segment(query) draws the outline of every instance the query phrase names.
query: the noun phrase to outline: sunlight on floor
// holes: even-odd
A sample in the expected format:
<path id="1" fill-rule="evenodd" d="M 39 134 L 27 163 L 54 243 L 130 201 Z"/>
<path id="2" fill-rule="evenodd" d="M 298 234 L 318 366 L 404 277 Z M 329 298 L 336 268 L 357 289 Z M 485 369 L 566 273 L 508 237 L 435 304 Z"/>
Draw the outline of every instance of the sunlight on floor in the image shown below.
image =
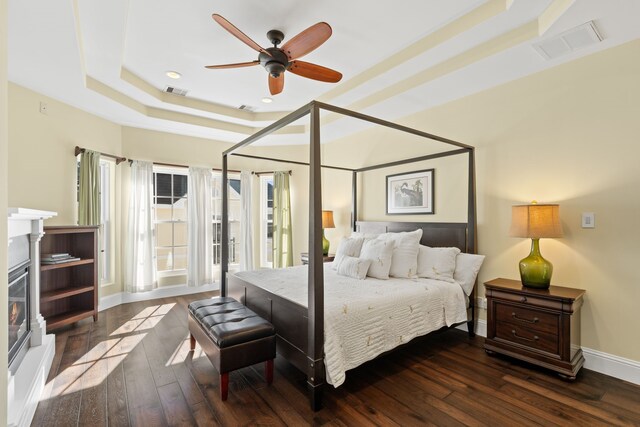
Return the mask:
<path id="1" fill-rule="evenodd" d="M 98 343 L 46 385 L 50 392 L 42 395 L 50 398 L 65 395 L 94 387 L 105 381 L 108 377 L 142 341 L 149 332 L 141 332 L 153 329 L 176 304 L 172 303 L 147 307 L 111 333 L 108 338 Z M 174 353 L 176 360 L 184 361 L 189 351 L 189 342 L 188 337 L 179 348 L 179 352 Z M 77 346 L 82 346 L 82 340 L 79 335 L 68 337 L 67 347 L 77 345 L 72 340 L 78 340 Z"/>
<path id="2" fill-rule="evenodd" d="M 190 340 L 187 335 L 187 339 L 182 341 L 174 351 L 172 355 L 167 362 L 165 366 L 169 366 L 184 363 L 190 353 Z M 196 359 L 204 356 L 205 355 L 201 347 L 196 343 L 196 347 L 192 355 L 192 359 Z"/>

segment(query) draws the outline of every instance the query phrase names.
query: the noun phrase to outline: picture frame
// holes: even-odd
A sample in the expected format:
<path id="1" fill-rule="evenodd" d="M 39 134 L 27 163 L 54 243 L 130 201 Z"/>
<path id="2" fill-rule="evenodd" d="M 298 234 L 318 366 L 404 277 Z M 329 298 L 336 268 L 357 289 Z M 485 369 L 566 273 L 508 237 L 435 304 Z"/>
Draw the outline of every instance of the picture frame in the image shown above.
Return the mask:
<path id="1" fill-rule="evenodd" d="M 386 176 L 386 215 L 421 214 L 434 214 L 434 169 L 429 169 L 425 170 L 408 172 Z"/>

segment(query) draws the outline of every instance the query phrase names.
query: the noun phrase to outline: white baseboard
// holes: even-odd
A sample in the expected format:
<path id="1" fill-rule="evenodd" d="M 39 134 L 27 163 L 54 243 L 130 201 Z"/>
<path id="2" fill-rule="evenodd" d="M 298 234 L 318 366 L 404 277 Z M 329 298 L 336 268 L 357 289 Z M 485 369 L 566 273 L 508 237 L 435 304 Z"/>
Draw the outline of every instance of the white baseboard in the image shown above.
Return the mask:
<path id="1" fill-rule="evenodd" d="M 195 287 L 191 287 L 184 285 L 166 286 L 155 289 L 151 291 L 137 293 L 121 292 L 100 298 L 97 310 L 101 311 L 126 303 L 142 301 L 185 295 L 196 293 L 214 291 L 219 290 L 219 283 Z"/>
<path id="2" fill-rule="evenodd" d="M 582 348 L 585 359 L 584 368 L 598 372 L 609 376 L 640 385 L 640 362 L 624 358 L 596 350 L 585 347 Z M 483 337 L 487 336 L 487 324 L 486 320 L 478 319 L 476 325 L 476 334 Z M 457 326 L 457 329 L 467 331 L 467 323 Z"/>
<path id="3" fill-rule="evenodd" d="M 606 353 L 585 347 L 582 348 L 585 359 L 585 368 L 610 376 L 636 384 L 640 384 L 640 362 Z"/>

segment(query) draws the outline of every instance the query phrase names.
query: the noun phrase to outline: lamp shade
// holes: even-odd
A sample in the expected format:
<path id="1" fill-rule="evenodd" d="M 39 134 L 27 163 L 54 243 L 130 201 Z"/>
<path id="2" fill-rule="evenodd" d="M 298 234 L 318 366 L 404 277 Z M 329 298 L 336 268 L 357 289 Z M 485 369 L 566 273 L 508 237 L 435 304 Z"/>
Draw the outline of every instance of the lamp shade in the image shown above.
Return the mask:
<path id="1" fill-rule="evenodd" d="M 533 239 L 562 237 L 563 232 L 559 214 L 559 205 L 555 204 L 532 204 L 528 205 L 517 205 L 512 207 L 512 220 L 510 232 L 510 236 L 515 237 L 524 237 Z"/>
<path id="2" fill-rule="evenodd" d="M 323 229 L 330 228 L 335 228 L 335 226 L 333 216 L 333 211 L 329 210 L 323 210 L 322 213 L 322 227 Z"/>

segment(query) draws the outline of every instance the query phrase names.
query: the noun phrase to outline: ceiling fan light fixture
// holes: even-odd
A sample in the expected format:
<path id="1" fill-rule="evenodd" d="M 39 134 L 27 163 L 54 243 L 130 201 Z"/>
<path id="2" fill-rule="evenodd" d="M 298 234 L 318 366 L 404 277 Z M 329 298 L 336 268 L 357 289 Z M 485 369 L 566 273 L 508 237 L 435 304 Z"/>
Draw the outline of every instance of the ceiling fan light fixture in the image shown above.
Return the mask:
<path id="1" fill-rule="evenodd" d="M 263 97 L 261 101 L 264 103 L 268 104 L 273 102 L 273 99 L 270 97 Z"/>
<path id="2" fill-rule="evenodd" d="M 171 70 L 165 73 L 167 77 L 171 78 L 172 79 L 180 79 L 182 75 L 179 72 Z"/>
<path id="3" fill-rule="evenodd" d="M 265 67 L 269 73 L 272 77 L 277 78 L 281 75 L 280 74 L 284 72 L 286 68 L 285 65 L 279 62 L 275 61 L 270 61 L 266 63 Z"/>

